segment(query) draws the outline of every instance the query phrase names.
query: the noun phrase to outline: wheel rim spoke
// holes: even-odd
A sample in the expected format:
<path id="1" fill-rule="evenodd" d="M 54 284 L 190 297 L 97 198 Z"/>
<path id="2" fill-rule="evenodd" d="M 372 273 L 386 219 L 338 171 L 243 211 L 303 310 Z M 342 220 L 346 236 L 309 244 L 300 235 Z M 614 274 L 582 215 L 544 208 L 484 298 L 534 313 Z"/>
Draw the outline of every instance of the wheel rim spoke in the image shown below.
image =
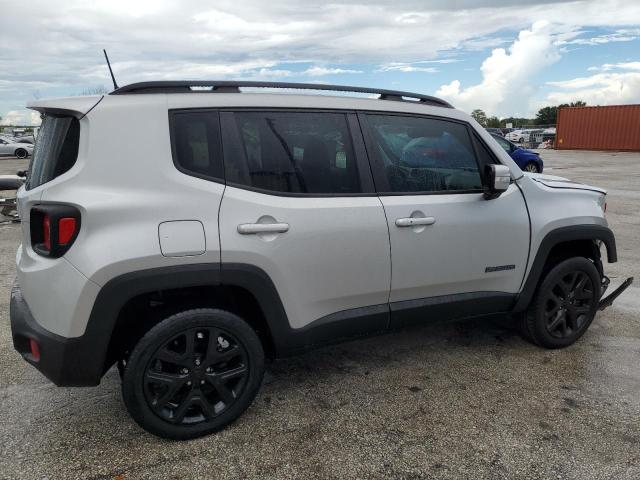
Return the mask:
<path id="1" fill-rule="evenodd" d="M 212 375 L 208 380 L 211 385 L 216 391 L 225 405 L 229 406 L 236 398 L 235 393 L 228 387 L 224 383 L 221 378 L 217 375 Z"/>
<path id="2" fill-rule="evenodd" d="M 194 395 L 191 391 L 187 396 L 178 406 L 175 410 L 173 414 L 173 420 L 178 423 L 180 423 L 183 421 L 186 414 L 190 407 L 192 406 Z"/>
<path id="3" fill-rule="evenodd" d="M 555 318 L 551 322 L 548 327 L 548 330 L 552 332 L 557 328 L 564 319 L 564 315 L 562 312 L 558 311 Z"/>
<path id="4" fill-rule="evenodd" d="M 222 381 L 226 382 L 230 380 L 238 378 L 246 374 L 248 369 L 243 364 L 237 367 L 220 373 L 219 375 Z"/>

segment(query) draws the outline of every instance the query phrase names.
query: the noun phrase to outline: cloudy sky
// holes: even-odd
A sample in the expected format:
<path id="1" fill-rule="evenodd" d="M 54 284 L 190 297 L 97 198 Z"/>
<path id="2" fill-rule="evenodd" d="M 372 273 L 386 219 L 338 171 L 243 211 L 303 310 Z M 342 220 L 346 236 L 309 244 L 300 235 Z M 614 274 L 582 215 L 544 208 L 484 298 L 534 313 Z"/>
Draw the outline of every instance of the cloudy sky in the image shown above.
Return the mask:
<path id="1" fill-rule="evenodd" d="M 24 105 L 35 98 L 72 95 L 111 85 L 102 55 L 102 47 L 108 50 L 119 84 L 158 79 L 253 79 L 334 83 L 391 88 L 435 94 L 468 111 L 478 107 L 495 116 L 532 115 L 541 107 L 581 99 L 590 104 L 640 103 L 640 0 L 557 1 L 522 0 L 329 0 L 253 0 L 179 1 L 157 0 L 31 0 L 27 2 L 0 0 L 0 115 L 4 124 L 29 124 L 38 119 Z"/>

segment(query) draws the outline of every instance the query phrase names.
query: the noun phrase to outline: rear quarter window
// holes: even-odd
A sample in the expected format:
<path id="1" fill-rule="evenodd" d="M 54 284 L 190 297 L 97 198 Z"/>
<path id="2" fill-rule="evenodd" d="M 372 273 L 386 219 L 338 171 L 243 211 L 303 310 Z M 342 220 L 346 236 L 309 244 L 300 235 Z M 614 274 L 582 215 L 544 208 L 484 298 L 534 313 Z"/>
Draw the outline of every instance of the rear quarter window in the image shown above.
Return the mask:
<path id="1" fill-rule="evenodd" d="M 175 166 L 185 174 L 201 178 L 220 181 L 224 181 L 224 170 L 222 156 L 220 149 L 220 139 L 218 115 L 216 111 L 173 111 L 170 116 L 171 136 L 173 157 Z"/>
<path id="2" fill-rule="evenodd" d="M 77 160 L 80 134 L 80 125 L 78 119 L 71 116 L 45 115 L 36 141 L 32 158 L 29 168 L 29 174 L 26 189 L 32 189 L 48 182 L 70 170 Z"/>

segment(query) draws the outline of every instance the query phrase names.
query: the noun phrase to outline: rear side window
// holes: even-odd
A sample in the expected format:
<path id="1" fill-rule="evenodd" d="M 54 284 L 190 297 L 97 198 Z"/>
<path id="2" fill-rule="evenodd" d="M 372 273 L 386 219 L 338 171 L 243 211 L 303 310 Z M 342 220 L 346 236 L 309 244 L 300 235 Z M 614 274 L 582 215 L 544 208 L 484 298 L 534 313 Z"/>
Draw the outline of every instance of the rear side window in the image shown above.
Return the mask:
<path id="1" fill-rule="evenodd" d="M 346 116 L 339 113 L 304 112 L 222 112 L 222 133 L 224 141 L 225 173 L 227 183 L 265 191 L 300 194 L 353 194 L 362 192 L 359 174 Z"/>
<path id="2" fill-rule="evenodd" d="M 218 115 L 216 111 L 201 111 L 181 112 L 171 113 L 171 132 L 174 163 L 182 172 L 193 176 L 210 179 L 223 180 L 224 176 L 222 156 L 220 150 L 220 137 Z"/>
<path id="3" fill-rule="evenodd" d="M 378 191 L 393 193 L 477 191 L 482 189 L 481 177 L 473 146 L 466 126 L 460 123 L 437 119 L 422 117 L 369 114 L 365 116 L 369 130 L 370 153 L 375 156 L 378 176 Z"/>
<path id="4" fill-rule="evenodd" d="M 32 189 L 50 181 L 68 171 L 76 163 L 78 152 L 80 129 L 79 121 L 74 117 L 69 116 L 45 115 L 38 135 L 29 169 L 29 176 L 26 188 Z"/>

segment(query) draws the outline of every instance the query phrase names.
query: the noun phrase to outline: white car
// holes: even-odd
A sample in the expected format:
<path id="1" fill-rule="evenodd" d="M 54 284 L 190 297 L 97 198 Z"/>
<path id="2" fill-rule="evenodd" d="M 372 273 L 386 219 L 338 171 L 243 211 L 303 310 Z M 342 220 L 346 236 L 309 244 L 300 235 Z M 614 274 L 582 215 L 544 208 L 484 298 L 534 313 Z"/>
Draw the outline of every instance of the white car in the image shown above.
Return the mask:
<path id="1" fill-rule="evenodd" d="M 33 145 L 26 143 L 18 143 L 8 137 L 0 137 L 0 156 L 13 156 L 17 157 L 21 159 L 27 158 L 28 156 L 32 155 L 34 147 Z"/>
<path id="2" fill-rule="evenodd" d="M 23 358 L 60 386 L 95 386 L 114 363 L 121 371 L 124 403 L 133 418 L 146 430 L 166 438 L 189 439 L 223 429 L 247 409 L 261 386 L 267 357 L 289 356 L 325 344 L 428 322 L 497 315 L 511 320 L 531 342 L 550 349 L 570 346 L 584 334 L 596 315 L 631 283 L 630 278 L 606 299 L 601 299 L 608 284 L 600 248 L 611 263 L 617 261 L 615 238 L 605 219 L 605 190 L 556 177 L 522 171 L 490 134 L 468 115 L 440 99 L 422 94 L 367 88 L 285 83 L 216 81 L 204 82 L 170 81 L 126 85 L 107 95 L 31 102 L 30 107 L 44 114 L 41 131 L 26 185 L 18 191 L 18 212 L 25 221 L 17 254 L 17 281 L 12 291 L 10 314 L 14 346 Z M 334 95 L 242 93 L 244 87 L 333 91 Z M 349 98 L 345 92 L 376 94 L 376 98 Z M 589 352 L 589 341 L 579 348 Z"/>
<path id="3" fill-rule="evenodd" d="M 506 134 L 505 137 L 507 140 L 518 143 L 521 143 L 525 141 L 525 136 L 528 137 L 528 135 L 525 130 L 515 130 Z"/>

